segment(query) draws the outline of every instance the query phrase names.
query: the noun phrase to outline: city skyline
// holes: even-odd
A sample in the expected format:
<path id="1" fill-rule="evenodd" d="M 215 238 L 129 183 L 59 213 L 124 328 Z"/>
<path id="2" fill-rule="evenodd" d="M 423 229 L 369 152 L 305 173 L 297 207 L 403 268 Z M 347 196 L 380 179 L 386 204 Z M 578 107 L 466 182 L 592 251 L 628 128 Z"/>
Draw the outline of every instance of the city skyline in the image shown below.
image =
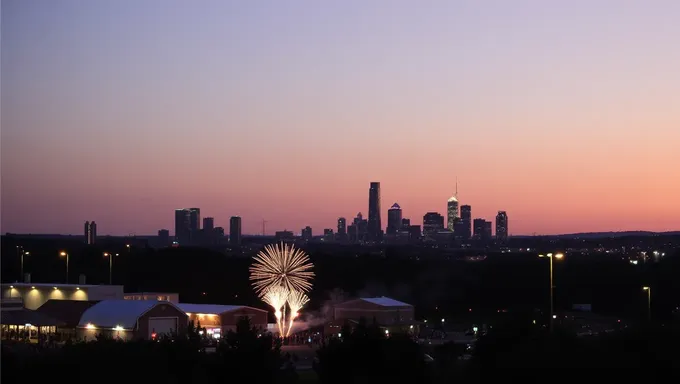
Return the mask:
<path id="1" fill-rule="evenodd" d="M 267 231 L 334 228 L 338 217 L 353 218 L 359 212 L 368 217 L 366 186 L 372 179 L 381 181 L 381 216 L 384 230 L 388 208 L 396 201 L 416 226 L 427 211 L 446 215 L 446 201 L 454 192 L 458 175 L 460 205 L 472 205 L 472 217 L 493 220 L 500 209 L 511 217 L 510 235 L 642 230 L 663 231 L 680 230 L 680 180 L 677 176 L 680 115 L 680 52 L 677 48 L 679 1 L 654 0 L 649 2 L 575 1 L 564 4 L 526 0 L 516 2 L 432 1 L 426 6 L 400 0 L 389 3 L 350 1 L 329 5 L 311 1 L 250 3 L 208 1 L 200 7 L 181 1 L 161 0 L 100 2 L 8 0 L 2 2 L 1 88 L 1 232 L 82 234 L 85 220 L 96 220 L 98 235 L 154 234 L 161 228 L 173 229 L 173 210 L 182 207 L 198 207 L 226 229 L 231 216 L 241 216 L 243 234 L 260 234 L 262 219 L 267 221 Z"/>

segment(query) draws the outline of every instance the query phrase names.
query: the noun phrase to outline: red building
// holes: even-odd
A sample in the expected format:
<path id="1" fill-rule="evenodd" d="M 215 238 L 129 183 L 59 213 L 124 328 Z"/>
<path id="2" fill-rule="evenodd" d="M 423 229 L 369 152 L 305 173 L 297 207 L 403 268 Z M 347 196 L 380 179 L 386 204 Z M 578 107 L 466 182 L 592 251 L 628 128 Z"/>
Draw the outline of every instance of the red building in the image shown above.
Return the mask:
<path id="1" fill-rule="evenodd" d="M 203 328 L 213 337 L 218 338 L 230 331 L 234 331 L 239 320 L 243 317 L 249 317 L 251 326 L 266 330 L 268 319 L 268 311 L 247 306 L 231 305 L 201 304 L 194 304 L 180 303 L 178 306 L 189 315 L 189 321 L 194 321 L 195 326 L 199 324 Z"/>

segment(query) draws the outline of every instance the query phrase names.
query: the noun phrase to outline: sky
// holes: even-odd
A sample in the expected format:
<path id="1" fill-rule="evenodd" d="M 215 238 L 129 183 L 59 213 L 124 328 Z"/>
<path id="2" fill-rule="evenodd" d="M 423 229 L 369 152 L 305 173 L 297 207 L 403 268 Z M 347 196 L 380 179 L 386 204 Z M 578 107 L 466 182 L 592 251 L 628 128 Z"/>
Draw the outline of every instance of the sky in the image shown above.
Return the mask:
<path id="1" fill-rule="evenodd" d="M 308 1 L 138 0 L 3 0 L 1 12 L 1 232 L 82 234 L 85 220 L 96 220 L 100 235 L 154 234 L 161 227 L 173 230 L 174 208 L 201 207 L 202 215 L 215 217 L 215 225 L 227 228 L 230 215 L 242 216 L 244 233 L 260 233 L 262 219 L 267 220 L 267 232 L 311 226 L 316 235 L 336 226 L 336 218 L 367 214 L 369 182 L 381 181 L 382 221 L 386 224 L 387 209 L 396 201 L 415 225 L 427 211 L 445 212 L 447 199 L 455 192 L 457 178 L 459 201 L 471 205 L 473 218 L 493 219 L 499 210 L 508 211 L 510 235 L 636 230 L 680 230 L 680 1 L 671 0 L 514 0 L 390 0 Z"/>

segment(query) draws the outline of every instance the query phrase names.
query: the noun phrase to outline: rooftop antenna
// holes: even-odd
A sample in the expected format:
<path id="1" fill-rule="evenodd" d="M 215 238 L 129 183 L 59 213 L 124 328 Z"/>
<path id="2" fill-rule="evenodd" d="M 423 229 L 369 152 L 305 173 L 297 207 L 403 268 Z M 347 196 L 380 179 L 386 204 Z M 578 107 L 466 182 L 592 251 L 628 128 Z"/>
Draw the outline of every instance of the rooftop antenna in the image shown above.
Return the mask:
<path id="1" fill-rule="evenodd" d="M 458 180 L 456 175 L 455 195 L 456 199 L 458 198 Z"/>

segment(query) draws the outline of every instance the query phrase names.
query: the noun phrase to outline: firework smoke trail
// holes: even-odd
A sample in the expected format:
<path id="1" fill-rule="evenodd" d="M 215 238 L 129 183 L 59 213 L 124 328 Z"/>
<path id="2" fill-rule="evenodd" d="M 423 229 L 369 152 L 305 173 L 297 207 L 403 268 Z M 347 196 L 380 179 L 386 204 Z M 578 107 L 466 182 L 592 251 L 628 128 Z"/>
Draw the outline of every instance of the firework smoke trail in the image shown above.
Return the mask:
<path id="1" fill-rule="evenodd" d="M 263 293 L 262 300 L 274 308 L 278 328 L 280 337 L 284 337 L 285 317 L 284 307 L 288 299 L 290 292 L 284 286 L 274 286 L 269 288 Z"/>
<path id="2" fill-rule="evenodd" d="M 271 287 L 281 286 L 285 287 L 288 291 L 296 291 L 307 292 L 311 289 L 312 285 L 310 281 L 314 276 L 314 272 L 311 271 L 313 265 L 304 251 L 296 248 L 292 245 L 282 244 L 268 245 L 254 257 L 254 262 L 250 269 L 251 274 L 250 278 L 257 294 L 261 296 Z"/>
<path id="3" fill-rule="evenodd" d="M 298 316 L 298 311 L 310 300 L 305 293 L 300 291 L 290 291 L 287 299 L 288 305 L 290 308 L 290 318 L 288 328 L 286 332 L 286 338 L 290 335 L 291 330 L 293 326 L 294 319 Z"/>

